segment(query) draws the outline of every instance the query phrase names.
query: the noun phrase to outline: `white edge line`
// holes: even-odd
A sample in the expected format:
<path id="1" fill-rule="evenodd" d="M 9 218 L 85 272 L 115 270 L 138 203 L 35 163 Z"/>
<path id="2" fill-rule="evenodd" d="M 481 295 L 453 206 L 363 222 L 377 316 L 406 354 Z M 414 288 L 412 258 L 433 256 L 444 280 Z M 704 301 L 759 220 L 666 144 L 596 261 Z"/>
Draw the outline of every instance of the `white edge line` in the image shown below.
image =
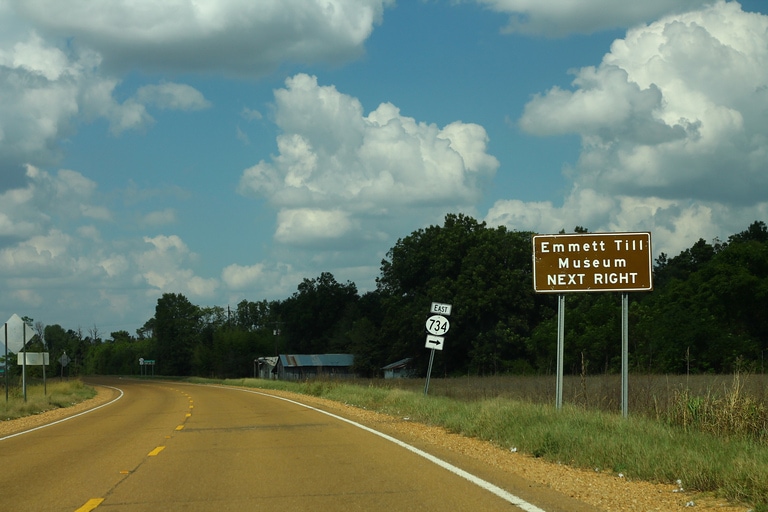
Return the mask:
<path id="1" fill-rule="evenodd" d="M 24 431 L 13 434 L 0 438 L 0 441 L 2 441 L 25 434 L 45 428 L 61 423 L 92 412 L 112 404 L 123 397 L 124 393 L 121 389 L 110 386 L 105 386 L 100 384 L 97 386 L 101 386 L 119 391 L 119 396 L 108 402 L 93 408 L 71 416 Z"/>
<path id="2" fill-rule="evenodd" d="M 527 512 L 547 512 L 528 502 L 495 485 L 432 455 L 391 436 L 356 422 L 329 412 L 286 398 L 257 391 L 234 387 L 210 385 L 217 388 L 242 391 L 289 402 L 326 415 L 354 426 L 378 436 L 412 452 L 445 469 L 463 478 L 489 492 Z"/>

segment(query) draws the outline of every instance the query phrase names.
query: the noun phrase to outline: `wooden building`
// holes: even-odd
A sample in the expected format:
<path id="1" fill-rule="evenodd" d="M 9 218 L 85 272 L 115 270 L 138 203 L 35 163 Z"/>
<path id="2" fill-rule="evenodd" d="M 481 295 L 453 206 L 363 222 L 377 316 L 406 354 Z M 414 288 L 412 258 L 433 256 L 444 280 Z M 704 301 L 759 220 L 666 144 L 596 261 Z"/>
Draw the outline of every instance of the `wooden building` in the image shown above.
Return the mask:
<path id="1" fill-rule="evenodd" d="M 381 368 L 384 373 L 384 379 L 403 378 L 411 378 L 416 376 L 415 370 L 411 365 L 413 358 L 406 358 L 401 360 L 400 360 Z"/>
<path id="2" fill-rule="evenodd" d="M 302 380 L 319 377 L 342 378 L 356 377 L 351 370 L 355 358 L 350 354 L 316 354 L 312 355 L 296 354 L 281 354 L 273 371 L 277 378 L 283 380 Z"/>

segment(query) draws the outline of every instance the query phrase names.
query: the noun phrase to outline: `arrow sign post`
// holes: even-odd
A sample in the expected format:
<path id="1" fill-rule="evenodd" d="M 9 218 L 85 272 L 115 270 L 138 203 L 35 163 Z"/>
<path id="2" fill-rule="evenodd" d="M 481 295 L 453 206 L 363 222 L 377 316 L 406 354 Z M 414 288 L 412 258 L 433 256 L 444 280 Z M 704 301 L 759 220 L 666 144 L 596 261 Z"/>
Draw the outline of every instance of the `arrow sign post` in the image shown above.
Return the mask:
<path id="1" fill-rule="evenodd" d="M 448 331 L 450 327 L 450 322 L 444 315 L 450 315 L 452 307 L 450 304 L 437 303 L 433 302 L 430 308 L 431 315 L 427 318 L 425 326 L 428 333 L 426 340 L 425 347 L 431 350 L 429 363 L 424 392 L 424 396 L 428 394 L 429 385 L 435 352 L 435 350 L 443 350 L 444 336 Z"/>

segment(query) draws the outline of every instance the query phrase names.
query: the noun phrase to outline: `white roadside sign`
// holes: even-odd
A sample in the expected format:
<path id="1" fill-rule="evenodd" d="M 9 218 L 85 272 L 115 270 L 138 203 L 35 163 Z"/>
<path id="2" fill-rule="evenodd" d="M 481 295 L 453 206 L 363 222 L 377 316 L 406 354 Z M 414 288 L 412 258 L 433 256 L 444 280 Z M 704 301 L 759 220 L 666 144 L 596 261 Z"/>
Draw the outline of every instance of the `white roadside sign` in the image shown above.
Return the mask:
<path id="1" fill-rule="evenodd" d="M 444 337 L 440 336 L 428 335 L 426 339 L 425 347 L 430 349 L 439 350 L 443 350 Z"/>
<path id="2" fill-rule="evenodd" d="M 446 334 L 450 328 L 450 324 L 447 318 L 443 316 L 439 315 L 431 315 L 427 320 L 425 325 L 427 332 L 433 335 L 437 336 L 441 336 Z"/>
<path id="3" fill-rule="evenodd" d="M 5 336 L 5 331 L 0 333 L 0 340 L 7 344 L 7 348 L 9 352 L 17 353 L 21 351 L 26 343 L 30 341 L 35 334 L 33 329 L 29 326 L 24 327 L 24 322 L 17 314 L 13 314 L 6 323 L 7 333 L 7 342 Z"/>
<path id="4" fill-rule="evenodd" d="M 452 304 L 447 304 L 435 302 L 431 303 L 430 313 L 441 315 L 450 316 L 452 308 Z"/>
<path id="5" fill-rule="evenodd" d="M 49 352 L 40 353 L 42 352 L 24 352 L 17 354 L 17 364 L 20 365 L 26 364 L 28 366 L 41 366 L 50 364 L 49 361 Z M 26 355 L 26 363 L 24 363 L 24 355 Z"/>

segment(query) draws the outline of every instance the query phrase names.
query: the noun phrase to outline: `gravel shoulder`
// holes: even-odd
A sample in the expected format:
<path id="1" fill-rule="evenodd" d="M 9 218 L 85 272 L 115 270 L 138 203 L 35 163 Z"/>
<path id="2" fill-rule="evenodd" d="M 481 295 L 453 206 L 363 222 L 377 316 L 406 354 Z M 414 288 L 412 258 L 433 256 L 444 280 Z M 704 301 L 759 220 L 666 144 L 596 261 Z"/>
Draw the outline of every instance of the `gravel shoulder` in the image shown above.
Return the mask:
<path id="1" fill-rule="evenodd" d="M 631 480 L 611 472 L 578 469 L 562 464 L 551 463 L 505 448 L 497 447 L 491 443 L 454 434 L 439 427 L 430 426 L 320 398 L 286 392 L 269 390 L 265 393 L 292 399 L 355 421 L 427 450 L 431 449 L 461 458 L 466 458 L 513 477 L 524 479 L 534 486 L 547 488 L 606 512 L 660 512 L 684 510 L 716 510 L 720 512 L 745 512 L 750 510 L 749 506 L 727 503 L 708 494 L 681 492 L 676 485 L 651 483 Z M 47 411 L 38 415 L 12 420 L 0 421 L 0 438 L 66 418 L 106 403 L 118 394 L 114 389 L 96 385 L 97 396 L 70 407 Z"/>

